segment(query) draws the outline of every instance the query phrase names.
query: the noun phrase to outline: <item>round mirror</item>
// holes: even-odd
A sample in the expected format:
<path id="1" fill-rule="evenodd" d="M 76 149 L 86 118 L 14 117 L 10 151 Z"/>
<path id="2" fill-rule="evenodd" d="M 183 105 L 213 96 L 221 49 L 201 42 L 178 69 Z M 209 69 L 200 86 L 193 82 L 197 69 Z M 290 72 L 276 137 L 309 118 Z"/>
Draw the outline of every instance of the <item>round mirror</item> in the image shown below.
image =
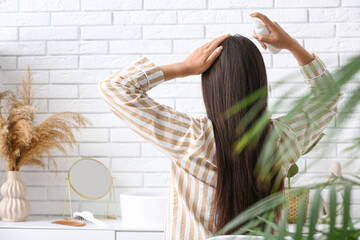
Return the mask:
<path id="1" fill-rule="evenodd" d="M 95 200 L 104 197 L 111 189 L 112 181 L 112 177 L 110 172 L 106 166 L 98 160 L 89 158 L 84 158 L 76 161 L 71 167 L 68 173 L 68 179 L 71 186 L 74 191 L 82 197 L 89 199 Z"/>

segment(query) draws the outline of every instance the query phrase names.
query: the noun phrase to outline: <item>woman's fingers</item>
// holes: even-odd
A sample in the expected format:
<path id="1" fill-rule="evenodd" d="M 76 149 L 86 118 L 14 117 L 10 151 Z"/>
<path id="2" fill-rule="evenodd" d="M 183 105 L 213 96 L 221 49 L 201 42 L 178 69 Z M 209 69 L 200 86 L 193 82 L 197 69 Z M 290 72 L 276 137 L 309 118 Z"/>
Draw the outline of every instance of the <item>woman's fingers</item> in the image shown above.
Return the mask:
<path id="1" fill-rule="evenodd" d="M 264 49 L 265 51 L 267 48 L 268 47 L 264 44 L 265 43 L 261 41 L 256 38 L 256 35 L 253 34 L 253 36 L 259 43 Z"/>
<path id="2" fill-rule="evenodd" d="M 252 17 L 256 17 L 263 21 L 264 23 L 268 28 L 270 30 L 274 29 L 277 23 L 276 22 L 272 22 L 264 15 L 260 13 L 256 12 L 249 15 Z M 270 43 L 272 39 L 271 38 L 270 36 L 260 35 L 255 32 L 255 28 L 252 36 L 260 42 L 263 42 Z M 263 45 L 265 44 L 262 44 L 263 48 L 264 47 Z"/>
<path id="3" fill-rule="evenodd" d="M 208 43 L 203 46 L 204 47 L 204 51 L 208 58 L 210 54 L 212 54 L 217 47 L 218 49 L 218 47 L 226 38 L 230 36 L 230 34 L 227 34 L 223 35 L 214 39 Z"/>
<path id="4" fill-rule="evenodd" d="M 255 17 L 260 19 L 266 26 L 269 30 L 272 30 L 274 27 L 274 23 L 266 16 L 258 12 L 253 13 L 249 14 L 251 17 Z"/>
<path id="5" fill-rule="evenodd" d="M 260 44 L 264 49 L 265 51 L 267 49 L 266 45 L 261 41 L 258 41 Z"/>
<path id="6" fill-rule="evenodd" d="M 209 66 L 213 63 L 220 54 L 223 48 L 224 47 L 220 46 L 218 47 L 211 53 L 206 62 L 210 65 Z"/>
<path id="7" fill-rule="evenodd" d="M 220 36 L 216 38 L 215 38 L 202 46 L 205 48 L 209 48 L 215 41 L 224 36 L 226 35 L 221 35 L 223 36 Z"/>
<path id="8" fill-rule="evenodd" d="M 259 41 L 269 43 L 271 43 L 272 39 L 270 36 L 261 35 L 257 34 L 253 34 L 252 36 Z"/>
<path id="9" fill-rule="evenodd" d="M 212 51 L 220 45 L 224 40 L 230 36 L 230 34 L 226 34 L 217 38 L 210 44 L 209 49 L 211 51 Z"/>
<path id="10" fill-rule="evenodd" d="M 216 40 L 216 38 L 212 40 L 203 45 L 202 47 L 207 48 Z"/>
<path id="11" fill-rule="evenodd" d="M 264 49 L 265 51 L 267 49 L 266 45 L 261 41 L 257 40 L 255 37 L 257 34 L 254 28 L 253 30 L 253 34 L 252 35 L 260 44 Z"/>
<path id="12" fill-rule="evenodd" d="M 266 35 L 253 34 L 253 37 L 259 41 L 270 44 L 276 48 L 281 49 L 287 49 L 291 47 L 295 42 L 296 45 L 296 40 L 295 40 L 275 21 L 273 22 L 268 19 L 265 15 L 255 12 L 257 13 L 251 13 L 250 16 L 259 18 L 268 27 L 270 34 L 265 36 Z"/>
<path id="13" fill-rule="evenodd" d="M 203 46 L 203 47 L 208 48 L 212 46 L 215 46 L 216 44 L 216 47 L 224 40 L 229 36 L 230 36 L 230 34 L 226 34 L 221 36 L 220 36 L 212 40 L 204 45 Z"/>
<path id="14" fill-rule="evenodd" d="M 265 51 L 267 48 L 267 47 L 263 42 L 259 41 L 259 42 L 264 49 Z"/>

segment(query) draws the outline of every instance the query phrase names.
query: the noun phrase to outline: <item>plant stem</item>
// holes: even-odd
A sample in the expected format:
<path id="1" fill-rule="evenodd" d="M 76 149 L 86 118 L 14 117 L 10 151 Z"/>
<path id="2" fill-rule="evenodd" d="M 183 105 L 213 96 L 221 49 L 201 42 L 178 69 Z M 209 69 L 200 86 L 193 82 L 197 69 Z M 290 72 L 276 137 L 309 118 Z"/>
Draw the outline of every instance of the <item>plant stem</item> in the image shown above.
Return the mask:
<path id="1" fill-rule="evenodd" d="M 288 178 L 288 189 L 290 189 L 290 178 Z"/>

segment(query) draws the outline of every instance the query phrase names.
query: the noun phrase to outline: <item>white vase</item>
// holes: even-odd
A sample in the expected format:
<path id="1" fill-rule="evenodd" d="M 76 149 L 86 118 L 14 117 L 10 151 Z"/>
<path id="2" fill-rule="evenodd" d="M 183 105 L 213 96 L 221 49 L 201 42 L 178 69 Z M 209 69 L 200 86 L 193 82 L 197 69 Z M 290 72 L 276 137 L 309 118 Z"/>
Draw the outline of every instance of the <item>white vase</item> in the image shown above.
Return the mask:
<path id="1" fill-rule="evenodd" d="M 3 221 L 12 222 L 17 222 L 26 220 L 30 213 L 30 207 L 29 203 L 25 198 L 26 193 L 27 191 L 27 187 L 24 183 L 20 178 L 20 171 L 7 171 L 7 181 L 4 182 L 1 188 L 1 193 L 3 197 L 0 203 L 0 216 Z"/>

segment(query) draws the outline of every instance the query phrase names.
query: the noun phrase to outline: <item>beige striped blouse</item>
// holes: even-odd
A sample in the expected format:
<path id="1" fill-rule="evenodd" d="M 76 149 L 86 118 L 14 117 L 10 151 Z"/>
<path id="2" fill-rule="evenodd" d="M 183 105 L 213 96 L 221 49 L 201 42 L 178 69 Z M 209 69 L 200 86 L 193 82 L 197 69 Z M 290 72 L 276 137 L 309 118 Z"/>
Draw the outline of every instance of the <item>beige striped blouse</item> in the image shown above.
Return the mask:
<path id="1" fill-rule="evenodd" d="M 205 239 L 211 237 L 216 231 L 214 223 L 215 217 L 215 211 L 212 204 L 215 195 L 216 179 L 215 143 L 212 124 L 210 119 L 203 115 L 196 117 L 178 111 L 168 106 L 159 104 L 147 95 L 146 91 L 164 82 L 164 76 L 160 68 L 146 57 L 142 56 L 125 69 L 121 70 L 99 82 L 100 93 L 114 114 L 125 121 L 130 128 L 145 139 L 170 158 L 170 175 L 169 198 L 164 239 Z M 317 97 L 311 98 L 306 106 L 293 117 L 291 122 L 286 126 L 284 133 L 279 141 L 280 151 L 290 147 L 292 157 L 295 161 L 312 145 L 336 112 L 336 106 L 342 95 L 340 94 L 333 101 L 323 102 Z M 299 67 L 306 81 L 311 87 L 322 81 L 332 81 L 332 78 L 324 78 L 330 75 L 321 60 L 316 57 L 310 64 Z M 273 119 L 274 125 L 281 124 L 278 119 Z M 328 87 L 334 87 L 333 83 L 329 82 Z M 322 90 L 318 90 L 320 96 Z"/>

